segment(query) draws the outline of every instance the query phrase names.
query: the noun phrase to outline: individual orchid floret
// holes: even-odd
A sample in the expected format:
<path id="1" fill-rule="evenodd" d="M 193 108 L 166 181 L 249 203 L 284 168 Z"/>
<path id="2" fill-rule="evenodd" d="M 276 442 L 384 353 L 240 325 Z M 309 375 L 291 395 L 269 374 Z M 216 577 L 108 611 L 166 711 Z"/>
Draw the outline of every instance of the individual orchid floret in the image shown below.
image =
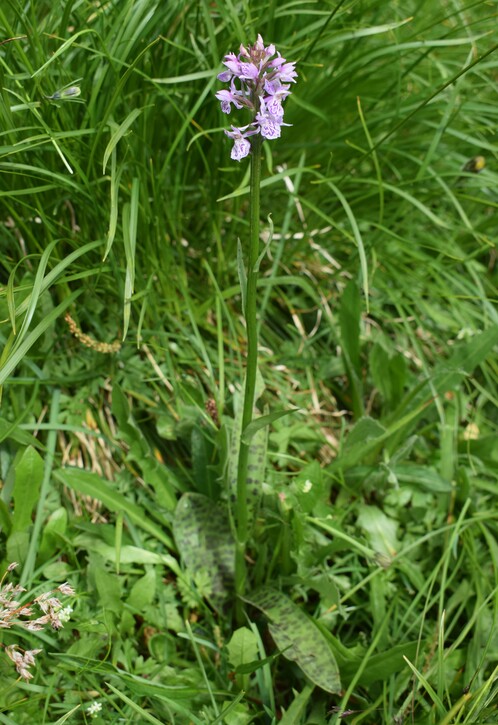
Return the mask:
<path id="1" fill-rule="evenodd" d="M 289 83 L 294 83 L 297 76 L 294 62 L 288 62 L 275 49 L 273 43 L 265 47 L 262 37 L 258 35 L 256 43 L 248 48 L 241 44 L 238 57 L 233 53 L 228 53 L 225 57 L 224 64 L 226 69 L 218 75 L 218 80 L 230 84 L 230 90 L 221 90 L 216 93 L 216 97 L 220 102 L 222 112 L 228 114 L 232 113 L 232 105 L 236 110 L 247 109 L 252 113 L 252 121 L 242 128 L 232 125 L 232 131 L 226 131 L 227 135 L 235 141 L 231 153 L 231 158 L 239 161 L 249 155 L 251 148 L 251 142 L 247 140 L 249 136 L 259 134 L 265 139 L 273 140 L 280 137 L 282 125 L 291 125 L 283 122 L 284 112 L 283 102 L 291 94 Z"/>
<path id="2" fill-rule="evenodd" d="M 225 130 L 226 135 L 234 140 L 234 145 L 231 152 L 231 159 L 239 161 L 246 157 L 250 152 L 250 143 L 247 139 L 247 137 L 258 132 L 255 130 L 245 131 L 249 127 L 238 128 L 232 125 L 232 131 Z"/>
<path id="3" fill-rule="evenodd" d="M 236 109 L 241 109 L 243 106 L 237 97 L 236 93 L 228 90 L 221 90 L 216 93 L 216 98 L 220 100 L 221 106 L 222 111 L 227 114 L 231 113 L 231 104 L 233 104 Z"/>

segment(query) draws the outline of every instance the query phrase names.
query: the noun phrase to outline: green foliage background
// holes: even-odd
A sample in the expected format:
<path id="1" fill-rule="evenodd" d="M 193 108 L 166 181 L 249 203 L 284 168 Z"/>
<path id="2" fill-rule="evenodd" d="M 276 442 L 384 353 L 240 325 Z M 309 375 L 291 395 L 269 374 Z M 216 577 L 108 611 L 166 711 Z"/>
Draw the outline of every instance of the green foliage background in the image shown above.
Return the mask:
<path id="1" fill-rule="evenodd" d="M 0 659 L 0 723 L 88 722 L 85 708 L 95 699 L 104 705 L 99 722 L 250 723 L 335 723 L 351 709 L 350 722 L 486 723 L 496 718 L 498 549 L 496 428 L 498 315 L 496 309 L 497 1 L 352 0 L 289 3 L 125 0 L 114 2 L 7 0 L 0 9 L 0 314 L 2 413 L 0 420 L 0 532 L 4 565 L 20 560 L 20 582 L 35 592 L 69 579 L 78 591 L 72 621 L 60 634 L 3 632 L 2 642 L 43 647 L 32 683 L 16 683 L 11 663 Z M 260 280 L 260 410 L 297 407 L 300 412 L 273 422 L 266 437 L 266 463 L 250 551 L 245 628 L 234 624 L 231 589 L 230 431 L 235 428 L 245 352 L 237 269 L 237 240 L 247 239 L 248 169 L 231 161 L 223 116 L 214 98 L 222 57 L 260 34 L 298 64 L 299 80 L 287 103 L 283 138 L 265 145 L 262 234 L 275 230 Z M 54 92 L 80 86 L 80 97 L 54 98 Z M 68 311 L 82 332 L 75 338 L 63 317 Z M 119 351 L 107 355 L 98 344 L 123 341 Z"/>

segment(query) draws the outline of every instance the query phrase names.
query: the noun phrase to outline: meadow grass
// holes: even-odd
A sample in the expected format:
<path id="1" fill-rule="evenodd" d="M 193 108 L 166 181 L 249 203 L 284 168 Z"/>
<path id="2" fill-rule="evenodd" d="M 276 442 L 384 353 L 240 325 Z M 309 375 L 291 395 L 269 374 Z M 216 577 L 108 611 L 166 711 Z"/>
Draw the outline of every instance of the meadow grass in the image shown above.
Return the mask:
<path id="1" fill-rule="evenodd" d="M 4 629 L 0 643 L 39 650 L 31 681 L 20 680 L 10 660 L 0 652 L 0 723 L 285 723 L 488 723 L 497 720 L 498 510 L 496 249 L 497 2 L 490 1 L 354 0 L 289 3 L 125 0 L 115 2 L 7 0 L 0 8 L 0 315 L 2 410 L 0 421 L 0 515 L 3 573 L 14 560 L 21 565 L 7 577 L 27 588 L 26 601 L 68 580 L 76 591 L 71 619 L 59 632 Z M 234 528 L 238 513 L 231 501 L 247 348 L 239 280 L 238 239 L 244 249 L 249 235 L 249 164 L 231 161 L 226 119 L 214 97 L 223 56 L 259 34 L 297 64 L 299 80 L 286 104 L 286 127 L 280 140 L 262 145 L 261 240 L 271 240 L 258 280 L 259 372 L 257 390 L 259 414 L 298 409 L 257 432 L 253 449 L 260 485 L 246 550 L 244 591 L 233 594 Z"/>

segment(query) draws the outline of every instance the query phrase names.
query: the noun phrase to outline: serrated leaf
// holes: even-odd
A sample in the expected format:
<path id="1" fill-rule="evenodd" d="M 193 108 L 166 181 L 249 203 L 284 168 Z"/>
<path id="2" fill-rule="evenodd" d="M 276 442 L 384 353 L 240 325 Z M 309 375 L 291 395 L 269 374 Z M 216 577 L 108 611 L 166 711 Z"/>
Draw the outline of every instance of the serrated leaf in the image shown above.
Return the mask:
<path id="1" fill-rule="evenodd" d="M 339 693 L 341 689 L 340 676 L 336 660 L 326 639 L 313 620 L 285 594 L 269 587 L 264 587 L 244 600 L 263 611 L 270 621 L 269 629 L 276 644 L 286 658 L 296 663 L 311 681 L 325 691 L 332 693 Z"/>
<path id="2" fill-rule="evenodd" d="M 210 599 L 215 606 L 221 606 L 232 586 L 234 575 L 235 546 L 226 511 L 201 494 L 185 493 L 178 502 L 173 523 L 173 531 L 178 550 L 187 568 L 192 575 L 202 572 L 208 573 L 211 588 Z"/>

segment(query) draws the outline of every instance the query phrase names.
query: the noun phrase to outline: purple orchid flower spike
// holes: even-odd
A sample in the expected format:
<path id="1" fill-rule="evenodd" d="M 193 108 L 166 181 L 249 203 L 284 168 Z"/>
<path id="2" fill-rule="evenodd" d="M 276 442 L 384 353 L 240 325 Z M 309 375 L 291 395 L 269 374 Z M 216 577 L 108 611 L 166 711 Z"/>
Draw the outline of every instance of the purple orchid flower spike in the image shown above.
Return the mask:
<path id="1" fill-rule="evenodd" d="M 232 126 L 232 131 L 224 131 L 234 142 L 231 154 L 232 159 L 240 161 L 250 153 L 251 145 L 247 138 L 258 133 L 264 138 L 270 140 L 280 138 L 282 126 L 289 125 L 283 122 L 284 114 L 283 102 L 291 94 L 290 84 L 295 82 L 297 75 L 294 62 L 287 62 L 275 49 L 273 43 L 265 47 L 262 37 L 258 35 L 256 43 L 247 48 L 241 44 L 237 57 L 234 53 L 229 53 L 225 56 L 224 65 L 226 69 L 217 76 L 219 81 L 230 84 L 230 90 L 221 90 L 216 93 L 216 97 L 220 102 L 223 113 L 230 114 L 233 106 L 236 110 L 247 109 L 252 113 L 253 121 L 243 127 Z"/>

